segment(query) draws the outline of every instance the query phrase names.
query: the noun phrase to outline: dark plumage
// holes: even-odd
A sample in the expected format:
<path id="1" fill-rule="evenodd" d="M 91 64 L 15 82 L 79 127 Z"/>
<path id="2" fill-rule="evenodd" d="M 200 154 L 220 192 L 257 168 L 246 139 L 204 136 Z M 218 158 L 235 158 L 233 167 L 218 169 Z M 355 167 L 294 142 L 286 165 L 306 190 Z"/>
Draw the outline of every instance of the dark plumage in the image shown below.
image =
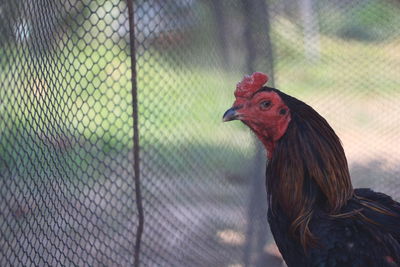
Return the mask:
<path id="1" fill-rule="evenodd" d="M 389 197 L 381 193 L 376 193 L 369 189 L 356 189 L 355 192 L 356 197 L 351 198 L 341 211 L 346 215 L 334 217 L 321 208 L 314 208 L 312 217 L 309 223 L 309 227 L 314 236 L 317 240 L 317 244 L 312 247 L 305 249 L 301 246 L 300 242 L 289 233 L 290 225 L 290 221 L 280 207 L 277 207 L 275 211 L 269 210 L 268 219 L 275 241 L 282 255 L 288 266 L 399 266 L 400 254 L 399 223 L 395 216 L 389 215 L 385 215 L 377 211 L 365 207 L 360 198 L 368 199 L 368 202 L 380 205 L 390 212 L 400 215 L 400 206 Z M 360 211 L 351 216 L 346 216 L 347 212 L 353 213 L 355 211 Z M 363 218 L 364 215 L 368 219 Z"/>
<path id="2" fill-rule="evenodd" d="M 252 129 L 267 149 L 269 161 L 266 171 L 266 180 L 269 203 L 268 220 L 277 245 L 288 266 L 400 266 L 400 204 L 385 194 L 373 192 L 369 189 L 353 189 L 344 151 L 338 137 L 323 117 L 305 103 L 274 88 L 262 87 L 257 83 L 252 88 L 252 75 L 240 83 L 237 90 L 242 95 L 237 95 L 233 108 L 225 113 L 224 121 L 239 119 Z M 259 81 L 262 74 L 258 73 L 255 80 Z"/>

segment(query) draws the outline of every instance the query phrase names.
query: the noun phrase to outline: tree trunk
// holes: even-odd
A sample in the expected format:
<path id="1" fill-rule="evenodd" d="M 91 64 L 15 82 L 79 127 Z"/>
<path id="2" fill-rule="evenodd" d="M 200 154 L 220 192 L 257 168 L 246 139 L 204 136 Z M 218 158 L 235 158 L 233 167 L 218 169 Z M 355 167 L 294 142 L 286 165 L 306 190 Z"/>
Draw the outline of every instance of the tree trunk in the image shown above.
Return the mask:
<path id="1" fill-rule="evenodd" d="M 312 7 L 313 3 L 313 0 L 300 0 L 300 13 L 303 25 L 304 39 L 304 48 L 305 56 L 308 61 L 315 61 L 319 60 L 320 54 L 319 33 L 319 29 L 318 22 Z"/>

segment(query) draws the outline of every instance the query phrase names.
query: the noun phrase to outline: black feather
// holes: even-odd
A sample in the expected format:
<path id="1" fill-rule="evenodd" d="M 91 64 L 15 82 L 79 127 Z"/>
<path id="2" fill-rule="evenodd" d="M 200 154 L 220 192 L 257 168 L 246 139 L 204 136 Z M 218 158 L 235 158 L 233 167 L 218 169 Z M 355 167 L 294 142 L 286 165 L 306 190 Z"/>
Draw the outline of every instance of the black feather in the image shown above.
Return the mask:
<path id="1" fill-rule="evenodd" d="M 355 195 L 341 210 L 342 214 L 359 210 L 362 215 L 356 214 L 349 216 L 331 216 L 321 209 L 317 208 L 313 210 L 313 217 L 310 223 L 310 230 L 318 241 L 318 246 L 309 249 L 304 251 L 299 241 L 289 234 L 290 221 L 283 211 L 279 210 L 273 214 L 269 211 L 268 217 L 272 232 L 278 247 L 282 255 L 288 266 L 400 266 L 400 242 L 399 238 L 400 230 L 400 212 L 399 203 L 395 202 L 388 196 L 381 193 L 376 193 L 369 189 L 355 189 Z M 393 214 L 383 214 L 367 207 L 360 203 L 360 197 L 388 211 Z M 362 216 L 368 217 L 369 220 L 362 219 Z"/>

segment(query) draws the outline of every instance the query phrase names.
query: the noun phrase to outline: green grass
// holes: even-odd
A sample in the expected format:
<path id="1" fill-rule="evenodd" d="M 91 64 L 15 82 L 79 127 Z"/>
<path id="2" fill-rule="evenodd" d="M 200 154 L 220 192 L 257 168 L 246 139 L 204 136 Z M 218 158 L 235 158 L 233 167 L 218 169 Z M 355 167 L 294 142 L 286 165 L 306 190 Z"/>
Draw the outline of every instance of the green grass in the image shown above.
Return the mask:
<path id="1" fill-rule="evenodd" d="M 94 48 L 89 46 L 82 46 L 78 44 L 70 49 L 68 44 L 60 50 L 46 56 L 47 60 L 57 56 L 58 60 L 41 64 L 42 59 L 31 56 L 24 50 L 6 50 L 5 54 L 20 59 L 2 66 L 0 80 L 4 82 L 0 94 L 4 101 L 0 107 L 3 118 L 0 122 L 1 135 L 5 137 L 0 144 L 1 150 L 0 155 L 9 167 L 19 162 L 29 169 L 41 158 L 49 163 L 53 154 L 65 154 L 67 158 L 72 158 L 68 165 L 78 169 L 85 164 L 85 158 L 90 157 L 93 149 L 101 149 L 94 154 L 103 159 L 102 153 L 116 153 L 132 148 L 132 113 L 129 57 L 126 50 L 107 42 Z M 247 130 L 237 124 L 225 125 L 221 122 L 222 113 L 232 104 L 233 99 L 231 82 L 239 79 L 240 75 L 228 74 L 202 68 L 181 69 L 175 68 L 155 51 L 148 51 L 138 58 L 138 68 L 139 119 L 141 146 L 145 153 L 153 147 L 158 147 L 158 155 L 165 164 L 166 157 L 162 155 L 177 146 L 193 148 L 192 143 L 199 147 L 224 146 L 226 150 L 230 145 L 248 152 L 253 144 L 244 145 L 226 137 L 226 131 L 236 128 L 248 135 Z M 10 154 L 9 151 L 25 151 L 20 154 Z M 81 146 L 90 148 L 78 150 Z M 201 148 L 200 154 L 205 151 Z"/>

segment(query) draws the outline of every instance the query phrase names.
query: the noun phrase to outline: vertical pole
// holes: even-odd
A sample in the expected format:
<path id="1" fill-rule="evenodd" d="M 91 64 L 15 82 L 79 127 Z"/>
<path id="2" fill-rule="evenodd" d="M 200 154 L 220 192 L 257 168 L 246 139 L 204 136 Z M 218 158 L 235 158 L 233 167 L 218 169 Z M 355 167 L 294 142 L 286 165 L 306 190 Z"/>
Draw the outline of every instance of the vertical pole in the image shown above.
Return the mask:
<path id="1" fill-rule="evenodd" d="M 220 52 L 222 56 L 223 62 L 225 68 L 229 67 L 230 62 L 229 51 L 227 46 L 228 42 L 227 30 L 227 24 L 226 17 L 223 4 L 221 0 L 212 0 L 209 2 L 211 5 L 211 9 L 213 13 L 215 20 L 215 25 L 217 29 L 217 35 L 220 47 Z"/>
<path id="2" fill-rule="evenodd" d="M 132 96 L 132 106 L 133 110 L 132 114 L 133 120 L 133 142 L 134 164 L 134 179 L 135 189 L 136 205 L 138 212 L 138 225 L 136 234 L 136 238 L 134 256 L 134 266 L 138 267 L 140 263 L 139 259 L 141 242 L 143 231 L 144 223 L 144 219 L 142 199 L 141 191 L 140 174 L 139 141 L 138 109 L 137 88 L 136 56 L 135 43 L 135 28 L 134 15 L 133 0 L 127 0 L 128 11 L 129 27 L 130 50 L 131 66 L 131 80 L 132 88 L 131 92 Z"/>
<path id="3" fill-rule="evenodd" d="M 265 184 L 265 165 L 266 159 L 264 150 L 260 143 L 256 140 L 257 144 L 254 162 L 253 172 L 251 173 L 252 181 L 248 212 L 248 227 L 246 233 L 246 244 L 243 261 L 245 266 L 265 266 L 263 254 L 263 250 L 266 243 L 268 230 L 267 213 L 267 198 Z M 274 83 L 272 44 L 270 38 L 270 30 L 268 8 L 265 0 L 254 0 L 250 1 L 242 0 L 245 21 L 244 38 L 247 53 L 245 65 L 246 72 L 250 73 L 256 71 L 268 71 L 271 80 L 270 84 Z"/>
<path id="4" fill-rule="evenodd" d="M 316 17 L 316 13 L 313 12 L 313 0 L 301 0 L 299 4 L 300 13 L 303 24 L 303 33 L 304 47 L 305 55 L 306 59 L 312 62 L 318 61 L 320 57 L 319 29 L 318 22 Z"/>

